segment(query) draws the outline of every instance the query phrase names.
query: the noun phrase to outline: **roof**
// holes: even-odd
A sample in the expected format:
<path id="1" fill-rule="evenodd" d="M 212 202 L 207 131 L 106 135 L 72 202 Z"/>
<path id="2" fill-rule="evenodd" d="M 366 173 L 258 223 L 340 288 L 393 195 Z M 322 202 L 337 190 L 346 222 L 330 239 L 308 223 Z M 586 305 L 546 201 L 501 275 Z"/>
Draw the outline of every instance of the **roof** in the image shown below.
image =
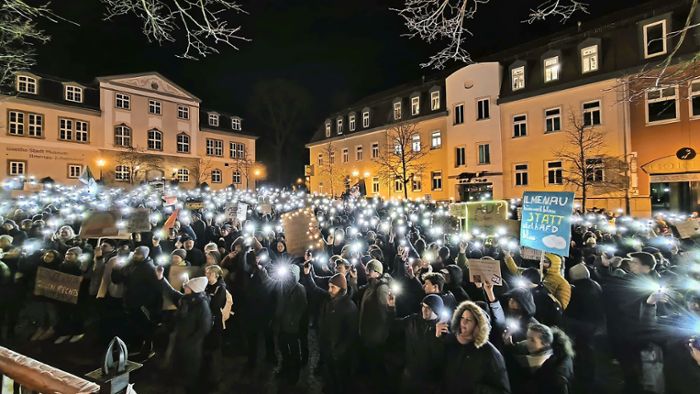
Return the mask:
<path id="1" fill-rule="evenodd" d="M 228 114 L 217 110 L 200 108 L 199 121 L 200 130 L 211 131 L 219 131 L 251 137 L 257 138 L 259 137 L 245 130 L 242 119 L 240 116 Z M 208 113 L 217 113 L 219 116 L 219 126 L 213 126 L 208 123 Z M 234 118 L 241 119 L 241 130 L 236 130 L 232 128 L 232 122 L 230 121 Z"/>
<path id="2" fill-rule="evenodd" d="M 112 80 L 116 79 L 131 78 L 145 76 L 154 75 L 164 80 L 173 85 L 177 89 L 182 91 L 193 98 L 197 101 L 201 103 L 202 100 L 190 92 L 174 82 L 171 79 L 164 76 L 160 73 L 156 71 L 147 71 L 149 72 L 144 72 L 124 74 L 105 76 L 97 77 L 96 80 L 100 82 Z"/>
<path id="3" fill-rule="evenodd" d="M 19 71 L 15 74 L 34 76 L 38 78 L 37 85 L 37 94 L 20 93 L 13 90 L 11 94 L 22 98 L 52 103 L 85 109 L 100 111 L 100 99 L 99 90 L 94 83 L 87 83 L 64 79 L 46 74 L 29 71 Z M 83 102 L 81 103 L 66 100 L 64 94 L 64 85 L 73 83 L 83 88 Z"/>

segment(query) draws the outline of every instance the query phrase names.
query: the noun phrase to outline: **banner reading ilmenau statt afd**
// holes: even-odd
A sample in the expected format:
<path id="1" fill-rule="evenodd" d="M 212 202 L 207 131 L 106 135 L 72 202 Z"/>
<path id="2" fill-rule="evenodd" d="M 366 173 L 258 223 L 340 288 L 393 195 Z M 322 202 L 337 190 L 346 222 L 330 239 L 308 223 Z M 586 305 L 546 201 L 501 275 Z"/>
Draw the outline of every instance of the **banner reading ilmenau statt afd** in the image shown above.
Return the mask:
<path id="1" fill-rule="evenodd" d="M 524 192 L 523 197 L 523 205 L 520 235 L 520 245 L 562 256 L 568 256 L 569 252 L 571 235 L 571 216 L 573 211 L 574 193 L 570 192 Z"/>

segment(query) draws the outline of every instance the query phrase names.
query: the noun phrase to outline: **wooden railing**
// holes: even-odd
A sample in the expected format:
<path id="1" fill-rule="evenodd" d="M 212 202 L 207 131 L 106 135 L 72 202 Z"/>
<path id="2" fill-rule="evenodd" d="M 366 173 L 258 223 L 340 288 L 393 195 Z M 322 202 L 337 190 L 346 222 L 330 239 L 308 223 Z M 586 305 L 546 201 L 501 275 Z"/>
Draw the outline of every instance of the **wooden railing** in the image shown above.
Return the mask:
<path id="1" fill-rule="evenodd" d="M 99 385 L 68 373 L 12 351 L 0 346 L 0 380 L 3 384 L 0 388 L 0 394 L 31 394 L 46 393 L 77 394 L 93 394 L 101 392 Z"/>

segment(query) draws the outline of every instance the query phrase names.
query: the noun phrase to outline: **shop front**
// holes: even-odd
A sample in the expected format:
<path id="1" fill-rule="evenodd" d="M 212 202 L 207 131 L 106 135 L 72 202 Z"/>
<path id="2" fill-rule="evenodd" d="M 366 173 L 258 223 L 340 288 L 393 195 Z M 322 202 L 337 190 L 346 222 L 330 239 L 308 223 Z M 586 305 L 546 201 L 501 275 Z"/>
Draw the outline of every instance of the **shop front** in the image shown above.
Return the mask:
<path id="1" fill-rule="evenodd" d="M 655 160 L 642 166 L 643 171 L 648 174 L 649 179 L 651 212 L 668 211 L 675 211 L 688 213 L 700 210 L 700 159 L 694 157 L 690 159 L 675 156 L 671 156 Z"/>

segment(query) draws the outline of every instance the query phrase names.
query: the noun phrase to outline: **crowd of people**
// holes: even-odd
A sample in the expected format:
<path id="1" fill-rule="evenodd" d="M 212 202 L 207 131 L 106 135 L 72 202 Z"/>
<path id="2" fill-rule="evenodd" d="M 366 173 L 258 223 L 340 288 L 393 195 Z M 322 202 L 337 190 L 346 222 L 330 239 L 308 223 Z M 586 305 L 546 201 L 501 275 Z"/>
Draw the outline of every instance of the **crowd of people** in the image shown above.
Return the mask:
<path id="1" fill-rule="evenodd" d="M 697 215 L 661 215 L 645 221 L 602 210 L 573 213 L 570 255 L 525 253 L 518 244 L 517 234 L 473 228 L 462 230 L 443 204 L 427 201 L 387 201 L 349 197 L 342 200 L 296 192 L 263 189 L 256 192 L 165 189 L 161 192 L 142 186 L 130 192 L 114 189 L 89 190 L 52 186 L 37 194 L 2 201 L 0 210 L 0 342 L 77 343 L 92 335 L 105 343 L 116 335 L 128 341 L 131 358 L 161 363 L 189 393 L 213 392 L 222 379 L 223 348 L 243 349 L 247 368 L 274 368 L 283 385 L 299 385 L 300 371 L 308 367 L 321 377 L 324 392 L 480 393 L 531 393 L 610 392 L 613 370 L 622 377 L 624 393 L 696 393 L 700 384 L 700 249 L 692 238 L 681 239 L 673 224 L 697 219 Z M 137 208 L 149 208 L 152 230 L 116 237 L 80 238 L 81 223 L 94 211 L 114 209 L 127 218 Z M 310 206 L 319 226 L 320 242 L 299 255 L 289 254 L 280 214 Z M 77 303 L 63 302 L 34 292 L 39 267 L 81 277 Z M 470 280 L 470 263 L 476 259 L 498 261 L 503 282 Z M 201 276 L 175 278 L 176 267 L 200 268 Z M 232 204 L 247 204 L 245 219 L 228 213 Z M 319 357 L 310 357 L 309 340 L 318 342 Z"/>

